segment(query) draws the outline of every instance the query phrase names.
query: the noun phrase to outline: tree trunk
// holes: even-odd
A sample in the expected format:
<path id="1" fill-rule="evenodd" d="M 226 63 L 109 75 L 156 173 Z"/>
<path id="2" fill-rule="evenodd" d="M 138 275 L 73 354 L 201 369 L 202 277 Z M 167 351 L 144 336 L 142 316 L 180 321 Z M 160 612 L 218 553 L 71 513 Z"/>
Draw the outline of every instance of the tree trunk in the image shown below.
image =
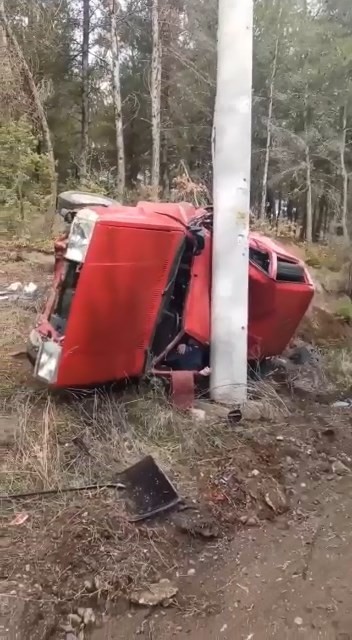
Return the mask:
<path id="1" fill-rule="evenodd" d="M 161 102 L 161 170 L 161 182 L 164 198 L 168 197 L 170 190 L 169 163 L 169 135 L 170 115 L 169 92 L 169 85 L 171 76 L 170 71 L 170 55 L 167 60 L 163 55 L 162 83 Z"/>
<path id="2" fill-rule="evenodd" d="M 89 139 L 88 135 L 89 129 L 89 53 L 90 31 L 90 0 L 83 0 L 83 33 L 82 56 L 82 93 L 81 116 L 81 153 L 79 167 L 79 173 L 80 183 L 84 182 L 87 178 L 88 151 L 89 145 Z"/>
<path id="3" fill-rule="evenodd" d="M 117 174 L 116 181 L 117 195 L 118 199 L 122 201 L 124 197 L 126 176 L 125 173 L 125 162 L 124 139 L 123 128 L 122 105 L 121 93 L 120 72 L 120 62 L 119 58 L 120 54 L 119 38 L 117 22 L 118 3 L 117 0 L 109 0 L 110 4 L 111 18 L 111 42 L 112 64 L 112 81 L 116 143 L 117 165 Z"/>
<path id="4" fill-rule="evenodd" d="M 309 88 L 308 83 L 306 81 L 304 97 L 304 112 L 303 116 L 305 139 L 305 152 L 306 174 L 306 203 L 304 227 L 305 233 L 305 240 L 311 244 L 313 237 L 313 221 L 312 198 L 311 160 L 309 142 L 308 138 L 309 134 L 309 129 L 311 122 L 311 111 L 308 104 Z M 308 4 L 307 0 L 303 0 L 303 7 L 305 15 L 308 19 Z"/>
<path id="5" fill-rule="evenodd" d="M 315 242 L 319 242 L 321 240 L 321 236 L 322 232 L 325 213 L 325 195 L 323 195 L 319 198 L 318 209 L 318 213 L 314 227 L 314 238 Z"/>
<path id="6" fill-rule="evenodd" d="M 41 101 L 40 95 L 35 82 L 31 71 L 26 61 L 25 57 L 5 13 L 3 3 L 0 3 L 0 21 L 4 29 L 8 41 L 18 59 L 29 87 L 38 116 L 40 121 L 44 143 L 45 143 L 49 165 L 51 196 L 51 200 L 46 217 L 46 228 L 49 232 L 53 226 L 56 203 L 57 189 L 57 179 L 54 153 L 50 130 L 43 105 Z"/>
<path id="7" fill-rule="evenodd" d="M 312 194 L 311 162 L 310 149 L 308 137 L 309 133 L 309 115 L 310 115 L 308 107 L 308 88 L 307 86 L 304 102 L 304 120 L 305 142 L 305 152 L 306 174 L 306 207 L 305 230 L 305 240 L 311 244 L 313 237 L 313 217 Z"/>
<path id="8" fill-rule="evenodd" d="M 7 38 L 5 26 L 0 19 L 0 58 L 1 62 L 0 75 L 0 85 L 2 102 L 0 106 L 1 112 L 0 114 L 1 118 L 6 118 L 10 117 L 10 110 L 7 106 L 10 101 L 9 97 L 14 89 L 13 84 L 13 76 L 11 68 Z M 4 15 L 4 0 L 0 0 L 0 15 Z"/>
<path id="9" fill-rule="evenodd" d="M 261 203 L 259 215 L 261 219 L 265 218 L 266 211 L 267 193 L 268 169 L 269 171 L 270 154 L 272 135 L 272 122 L 273 106 L 274 88 L 277 71 L 278 54 L 279 50 L 280 36 L 282 12 L 282 7 L 280 7 L 278 19 L 277 33 L 271 78 L 269 99 L 269 103 L 267 123 L 267 128 L 266 145 L 264 166 L 262 186 Z"/>
<path id="10" fill-rule="evenodd" d="M 160 140 L 161 118 L 161 59 L 162 55 L 161 44 L 159 33 L 159 4 L 158 0 L 153 0 L 152 9 L 152 30 L 153 40 L 152 63 L 151 86 L 152 120 L 152 160 L 151 183 L 153 194 L 153 198 L 157 200 L 159 195 L 160 173 Z"/>
<path id="11" fill-rule="evenodd" d="M 170 134 L 170 88 L 174 70 L 173 65 L 174 56 L 170 51 L 170 47 L 177 43 L 179 36 L 180 14 L 180 7 L 175 4 L 175 0 L 164 0 L 162 13 L 159 12 L 160 36 L 162 54 L 161 85 L 161 184 L 163 191 L 164 198 L 169 197 L 170 187 L 169 160 Z"/>
<path id="12" fill-rule="evenodd" d="M 341 222 L 343 231 L 343 235 L 346 240 L 350 239 L 347 226 L 348 194 L 348 185 L 349 181 L 348 174 L 346 167 L 345 156 L 346 141 L 347 123 L 347 101 L 341 111 L 341 131 L 340 154 L 341 165 L 342 185 L 342 201 Z"/>
<path id="13" fill-rule="evenodd" d="M 307 242 L 311 243 L 313 234 L 313 218 L 312 195 L 311 168 L 310 149 L 308 144 L 306 144 L 305 152 L 306 168 L 306 209 L 305 232 L 305 238 Z"/>

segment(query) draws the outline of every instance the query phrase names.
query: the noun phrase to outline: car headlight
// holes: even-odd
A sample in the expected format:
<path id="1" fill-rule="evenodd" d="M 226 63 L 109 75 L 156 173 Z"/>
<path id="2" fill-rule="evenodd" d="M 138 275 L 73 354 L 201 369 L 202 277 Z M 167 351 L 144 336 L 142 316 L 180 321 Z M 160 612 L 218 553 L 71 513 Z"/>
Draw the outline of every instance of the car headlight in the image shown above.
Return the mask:
<path id="1" fill-rule="evenodd" d="M 62 349 L 60 345 L 53 341 L 47 341 L 42 343 L 37 358 L 34 373 L 36 377 L 50 384 L 56 384 L 58 368 Z"/>
<path id="2" fill-rule="evenodd" d="M 99 217 L 97 213 L 90 209 L 85 208 L 78 211 L 72 223 L 68 239 L 66 255 L 65 254 L 66 259 L 80 263 L 84 262 L 85 258 L 94 229 L 95 223 Z"/>

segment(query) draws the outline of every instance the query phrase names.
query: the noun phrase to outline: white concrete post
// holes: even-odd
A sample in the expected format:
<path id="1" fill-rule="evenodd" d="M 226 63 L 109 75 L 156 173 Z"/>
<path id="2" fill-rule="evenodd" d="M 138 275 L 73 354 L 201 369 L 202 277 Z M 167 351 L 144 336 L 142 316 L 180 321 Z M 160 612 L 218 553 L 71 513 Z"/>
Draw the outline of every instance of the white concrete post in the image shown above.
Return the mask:
<path id="1" fill-rule="evenodd" d="M 253 53 L 253 0 L 219 0 L 217 90 L 215 112 L 214 195 L 213 275 L 212 288 L 211 390 L 213 400 L 226 403 L 240 403 L 245 401 L 247 393 L 248 254 L 248 243 L 250 196 L 251 136 L 252 57 Z"/>

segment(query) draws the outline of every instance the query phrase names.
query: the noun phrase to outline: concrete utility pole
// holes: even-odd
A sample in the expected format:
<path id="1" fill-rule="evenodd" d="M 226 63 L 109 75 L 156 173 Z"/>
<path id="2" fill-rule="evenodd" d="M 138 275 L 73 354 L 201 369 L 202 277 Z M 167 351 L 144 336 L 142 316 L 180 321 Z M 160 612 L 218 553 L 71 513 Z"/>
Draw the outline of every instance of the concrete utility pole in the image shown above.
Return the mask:
<path id="1" fill-rule="evenodd" d="M 248 243 L 250 196 L 251 136 L 252 57 L 253 52 L 253 0 L 219 0 L 217 91 L 215 111 L 214 190 L 213 284 L 212 297 L 211 387 L 213 400 L 226 403 L 240 403 L 245 401 L 247 393 L 248 254 Z"/>

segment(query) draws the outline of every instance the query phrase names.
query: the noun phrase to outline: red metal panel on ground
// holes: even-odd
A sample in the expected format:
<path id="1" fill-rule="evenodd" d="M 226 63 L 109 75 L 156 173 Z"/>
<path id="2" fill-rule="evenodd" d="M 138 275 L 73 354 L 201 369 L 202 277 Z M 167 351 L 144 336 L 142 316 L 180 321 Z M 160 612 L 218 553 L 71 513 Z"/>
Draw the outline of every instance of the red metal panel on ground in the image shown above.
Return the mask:
<path id="1" fill-rule="evenodd" d="M 194 373 L 190 371 L 173 371 L 170 376 L 171 384 L 171 397 L 174 405 L 178 408 L 184 410 L 189 409 L 193 406 L 194 400 L 195 388 Z"/>

